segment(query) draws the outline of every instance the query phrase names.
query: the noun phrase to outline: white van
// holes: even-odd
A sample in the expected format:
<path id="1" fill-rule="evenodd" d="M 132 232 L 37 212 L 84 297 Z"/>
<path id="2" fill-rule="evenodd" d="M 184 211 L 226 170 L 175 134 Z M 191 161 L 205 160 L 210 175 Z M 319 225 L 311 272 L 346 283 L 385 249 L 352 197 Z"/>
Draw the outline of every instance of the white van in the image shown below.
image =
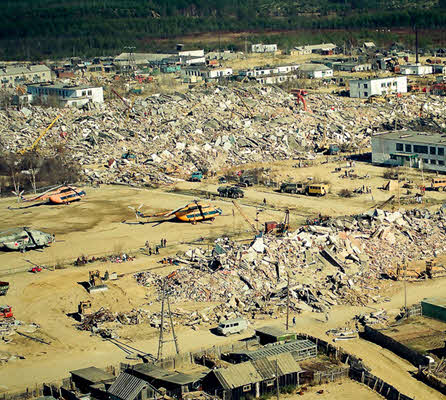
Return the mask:
<path id="1" fill-rule="evenodd" d="M 227 321 L 222 321 L 217 328 L 217 332 L 222 335 L 227 336 L 231 334 L 240 333 L 246 330 L 248 326 L 248 321 L 242 318 L 235 318 L 237 319 L 225 320 Z"/>

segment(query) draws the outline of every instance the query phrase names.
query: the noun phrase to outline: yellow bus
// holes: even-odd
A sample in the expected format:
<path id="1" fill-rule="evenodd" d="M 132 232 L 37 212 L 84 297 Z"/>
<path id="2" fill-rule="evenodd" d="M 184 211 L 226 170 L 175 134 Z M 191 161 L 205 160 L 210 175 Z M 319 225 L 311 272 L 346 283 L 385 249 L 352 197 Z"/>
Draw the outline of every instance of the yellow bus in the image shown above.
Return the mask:
<path id="1" fill-rule="evenodd" d="M 328 192 L 328 185 L 322 184 L 310 184 L 309 186 L 308 184 L 307 191 L 308 195 L 321 196 L 323 196 L 327 194 Z"/>
<path id="2" fill-rule="evenodd" d="M 433 178 L 431 184 L 431 188 L 437 190 L 437 191 L 446 190 L 446 178 Z"/>

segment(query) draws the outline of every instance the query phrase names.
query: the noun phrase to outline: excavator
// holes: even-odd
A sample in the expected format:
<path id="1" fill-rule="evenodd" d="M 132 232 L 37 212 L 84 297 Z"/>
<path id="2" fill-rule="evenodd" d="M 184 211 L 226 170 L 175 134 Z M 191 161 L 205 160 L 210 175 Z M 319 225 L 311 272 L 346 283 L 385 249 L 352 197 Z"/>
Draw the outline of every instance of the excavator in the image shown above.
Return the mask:
<path id="1" fill-rule="evenodd" d="M 135 213 L 137 221 L 139 217 L 144 218 L 148 218 L 159 217 L 168 218 L 173 216 L 177 219 L 182 222 L 188 222 L 194 224 L 203 221 L 207 220 L 214 221 L 216 217 L 222 215 L 222 210 L 209 204 L 206 204 L 195 199 L 194 201 L 171 211 L 158 213 L 150 215 L 146 215 L 140 211 L 142 204 L 136 209 L 133 207 L 129 206 Z"/>
<path id="2" fill-rule="evenodd" d="M 291 92 L 291 94 L 295 96 L 296 102 L 296 104 L 302 103 L 304 110 L 304 111 L 308 111 L 306 101 L 304 97 L 305 96 L 309 93 L 305 90 L 301 89 L 292 89 Z"/>

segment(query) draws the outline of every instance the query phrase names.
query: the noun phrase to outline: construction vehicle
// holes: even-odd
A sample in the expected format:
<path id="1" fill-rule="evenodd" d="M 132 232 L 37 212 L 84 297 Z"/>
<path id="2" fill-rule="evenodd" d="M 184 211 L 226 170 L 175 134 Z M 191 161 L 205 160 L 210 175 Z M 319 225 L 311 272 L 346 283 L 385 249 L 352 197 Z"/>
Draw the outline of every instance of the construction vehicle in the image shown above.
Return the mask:
<path id="1" fill-rule="evenodd" d="M 307 186 L 307 193 L 308 195 L 321 196 L 325 196 L 328 192 L 328 185 L 322 184 L 311 184 Z"/>
<path id="2" fill-rule="evenodd" d="M 207 220 L 214 221 L 217 216 L 222 215 L 222 210 L 213 206 L 209 204 L 205 204 L 196 200 L 195 201 L 187 204 L 176 209 L 171 211 L 158 213 L 150 215 L 147 215 L 140 211 L 141 204 L 137 209 L 133 207 L 129 206 L 135 212 L 136 218 L 146 218 L 161 217 L 168 218 L 174 216 L 180 221 L 185 222 L 189 222 L 193 224 L 203 221 Z"/>
<path id="3" fill-rule="evenodd" d="M 384 96 L 378 95 L 371 95 L 365 102 L 365 103 L 370 104 L 381 103 L 385 103 L 387 102 Z"/>
<path id="4" fill-rule="evenodd" d="M 91 293 L 95 292 L 100 291 L 108 290 L 108 286 L 104 284 L 102 279 L 100 276 L 100 272 L 99 270 L 95 270 L 93 271 L 89 271 L 89 283 L 88 292 Z"/>
<path id="5" fill-rule="evenodd" d="M 265 228 L 264 233 L 266 234 L 273 233 L 271 234 L 281 235 L 285 234 L 288 231 L 289 227 L 289 212 L 288 208 L 285 212 L 285 215 L 284 220 L 282 223 L 278 223 L 274 221 L 265 222 Z"/>
<path id="6" fill-rule="evenodd" d="M 0 305 L 0 320 L 5 319 L 10 319 L 14 318 L 13 314 L 12 307 L 7 305 Z"/>
<path id="7" fill-rule="evenodd" d="M 5 295 L 6 295 L 9 289 L 9 282 L 0 281 L 0 296 Z"/>
<path id="8" fill-rule="evenodd" d="M 53 126 L 56 122 L 62 115 L 62 113 L 61 113 L 54 118 L 54 119 L 49 125 L 38 137 L 33 143 L 32 145 L 26 148 L 19 151 L 19 154 L 23 155 L 36 149 L 37 146 L 41 140 Z"/>
<path id="9" fill-rule="evenodd" d="M 189 181 L 194 182 L 201 182 L 201 181 L 203 178 L 203 173 L 200 171 L 196 171 L 192 173 L 189 178 Z"/>
<path id="10" fill-rule="evenodd" d="M 80 301 L 79 305 L 78 306 L 78 312 L 76 316 L 76 320 L 77 319 L 81 322 L 84 320 L 85 316 L 86 316 L 92 313 L 92 305 L 90 300 L 85 300 L 87 301 Z"/>
<path id="11" fill-rule="evenodd" d="M 239 204 L 234 200 L 231 201 L 248 224 L 253 232 L 254 233 L 257 235 L 259 233 L 255 225 L 250 220 L 242 210 Z"/>
<path id="12" fill-rule="evenodd" d="M 305 194 L 306 192 L 306 185 L 301 183 L 282 183 L 279 190 L 281 194 L 282 193 L 301 194 Z"/>
<path id="13" fill-rule="evenodd" d="M 431 182 L 431 188 L 437 191 L 445 191 L 446 189 L 446 178 L 433 178 Z"/>
<path id="14" fill-rule="evenodd" d="M 235 198 L 235 199 L 244 197 L 244 191 L 240 188 L 236 186 L 222 186 L 217 189 L 218 192 L 220 197 L 224 197 Z"/>
<path id="15" fill-rule="evenodd" d="M 305 96 L 309 93 L 305 90 L 301 89 L 292 89 L 291 92 L 292 95 L 294 95 L 296 102 L 297 105 L 301 102 L 305 111 L 307 111 L 307 104 L 305 99 L 304 96 Z"/>

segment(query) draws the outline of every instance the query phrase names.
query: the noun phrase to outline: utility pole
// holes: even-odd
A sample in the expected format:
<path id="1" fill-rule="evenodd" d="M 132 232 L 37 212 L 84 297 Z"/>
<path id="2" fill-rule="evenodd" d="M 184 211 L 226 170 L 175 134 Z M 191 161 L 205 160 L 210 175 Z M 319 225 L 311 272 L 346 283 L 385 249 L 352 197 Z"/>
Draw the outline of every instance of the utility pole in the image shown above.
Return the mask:
<path id="1" fill-rule="evenodd" d="M 159 339 L 158 351 L 157 360 L 160 361 L 163 356 L 163 347 L 164 343 L 172 341 L 174 342 L 175 346 L 176 353 L 179 354 L 179 348 L 177 338 L 175 333 L 172 315 L 170 306 L 169 295 L 166 290 L 167 278 L 168 280 L 170 275 L 164 279 L 162 290 L 161 316 L 161 321 Z M 172 340 L 164 340 L 164 320 L 165 306 L 165 302 L 167 302 L 167 310 L 169 318 L 171 331 L 172 331 Z"/>
<path id="2" fill-rule="evenodd" d="M 287 307 L 286 324 L 286 330 L 290 329 L 289 328 L 289 308 L 290 304 L 289 293 L 290 280 L 289 271 L 287 274 Z"/>

